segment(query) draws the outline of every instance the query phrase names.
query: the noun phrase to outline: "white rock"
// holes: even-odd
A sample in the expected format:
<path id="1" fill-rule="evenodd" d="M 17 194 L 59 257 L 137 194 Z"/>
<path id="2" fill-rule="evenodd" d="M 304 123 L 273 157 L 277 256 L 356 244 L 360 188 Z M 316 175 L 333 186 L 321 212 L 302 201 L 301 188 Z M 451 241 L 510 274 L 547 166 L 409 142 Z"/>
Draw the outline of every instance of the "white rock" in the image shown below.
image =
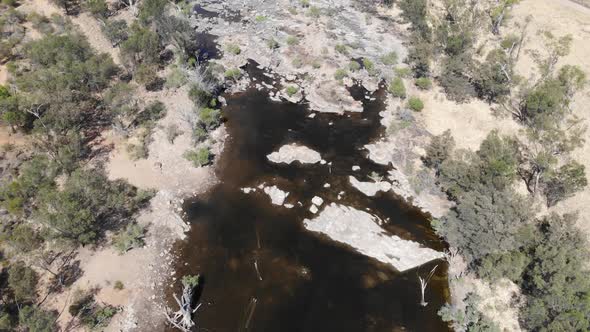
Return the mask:
<path id="1" fill-rule="evenodd" d="M 325 208 L 315 219 L 304 219 L 304 226 L 311 231 L 325 234 L 333 240 L 350 246 L 361 253 L 393 266 L 396 270 L 403 271 L 417 267 L 435 259 L 442 258 L 443 253 L 424 247 L 418 243 L 402 239 L 397 236 L 387 234 L 385 230 L 379 226 L 380 220 L 376 217 L 366 212 L 357 210 L 349 207 L 332 203 Z"/>
<path id="2" fill-rule="evenodd" d="M 271 199 L 272 204 L 277 205 L 283 205 L 285 200 L 289 194 L 290 193 L 281 190 L 277 187 L 275 186 L 271 186 L 273 187 L 266 187 L 265 186 L 264 191 Z"/>
<path id="3" fill-rule="evenodd" d="M 315 118 L 316 114 L 317 113 L 312 113 L 308 115 L 308 118 Z"/>
<path id="4" fill-rule="evenodd" d="M 352 170 L 355 171 L 357 171 L 361 169 L 360 166 L 354 165 L 353 167 L 352 165 Z"/>
<path id="5" fill-rule="evenodd" d="M 385 192 L 390 191 L 392 187 L 391 183 L 385 181 L 377 182 L 363 182 L 359 181 L 353 176 L 349 176 L 349 180 L 352 186 L 360 191 L 364 194 L 368 196 L 374 196 L 377 192 L 381 191 Z"/>
<path id="6" fill-rule="evenodd" d="M 312 203 L 317 206 L 318 206 L 318 207 L 322 205 L 324 201 L 321 197 L 315 196 L 312 199 Z"/>
<path id="7" fill-rule="evenodd" d="M 314 205 L 312 205 L 309 209 L 309 211 L 313 213 L 314 214 L 315 214 L 319 211 L 317 207 Z"/>
<path id="8" fill-rule="evenodd" d="M 325 165 L 327 162 L 326 161 L 322 159 L 321 161 L 320 159 L 320 163 L 321 165 Z"/>
<path id="9" fill-rule="evenodd" d="M 294 207 L 294 205 L 292 204 L 286 203 L 288 204 L 284 204 L 284 207 L 290 209 Z"/>
<path id="10" fill-rule="evenodd" d="M 322 160 L 321 155 L 317 152 L 307 147 L 293 144 L 282 146 L 279 150 L 268 155 L 267 157 L 271 162 L 278 163 L 285 163 L 290 164 L 297 161 L 303 164 L 312 164 L 320 162 Z"/>
<path id="11" fill-rule="evenodd" d="M 330 188 L 331 185 L 328 183 L 326 183 L 326 185 L 325 183 L 323 187 L 326 188 Z"/>

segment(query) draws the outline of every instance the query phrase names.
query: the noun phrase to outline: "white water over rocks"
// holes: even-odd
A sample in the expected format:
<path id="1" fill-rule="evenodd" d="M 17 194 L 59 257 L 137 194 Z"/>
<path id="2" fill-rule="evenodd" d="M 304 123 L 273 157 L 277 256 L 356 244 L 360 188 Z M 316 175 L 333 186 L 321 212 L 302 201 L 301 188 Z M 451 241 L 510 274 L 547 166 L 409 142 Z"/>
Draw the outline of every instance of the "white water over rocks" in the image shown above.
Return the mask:
<path id="1" fill-rule="evenodd" d="M 391 265 L 401 272 L 417 267 L 435 259 L 442 258 L 443 253 L 422 246 L 418 243 L 402 239 L 394 235 L 387 235 L 384 230 L 377 224 L 381 221 L 376 217 L 366 212 L 349 207 L 332 203 L 325 208 L 315 219 L 304 219 L 304 226 L 311 231 L 325 234 L 335 241 L 349 245 L 361 253 Z"/>
<path id="2" fill-rule="evenodd" d="M 279 150 L 272 153 L 267 156 L 270 161 L 276 163 L 285 163 L 290 164 L 297 161 L 303 164 L 314 164 L 319 162 L 322 160 L 321 155 L 317 152 L 305 146 L 291 144 L 282 146 Z"/>

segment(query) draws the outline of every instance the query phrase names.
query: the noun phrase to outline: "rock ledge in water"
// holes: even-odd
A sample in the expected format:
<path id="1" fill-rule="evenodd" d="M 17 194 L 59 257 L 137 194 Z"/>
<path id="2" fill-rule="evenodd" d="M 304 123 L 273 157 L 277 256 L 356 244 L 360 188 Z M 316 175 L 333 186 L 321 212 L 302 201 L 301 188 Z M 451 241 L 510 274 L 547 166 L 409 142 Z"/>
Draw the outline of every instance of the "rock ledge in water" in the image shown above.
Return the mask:
<path id="1" fill-rule="evenodd" d="M 335 241 L 349 245 L 361 253 L 393 266 L 397 270 L 401 272 L 414 268 L 436 259 L 443 258 L 443 253 L 422 246 L 418 243 L 402 239 L 394 235 L 388 235 L 378 224 L 378 218 L 366 212 L 333 203 L 328 206 L 314 219 L 304 219 L 305 228 L 311 231 L 325 234 Z"/>
<path id="2" fill-rule="evenodd" d="M 297 161 L 303 164 L 313 164 L 317 163 L 321 161 L 321 155 L 317 152 L 307 147 L 293 144 L 282 146 L 279 150 L 268 155 L 267 157 L 271 162 L 278 163 L 285 163 L 290 164 Z"/>
<path id="3" fill-rule="evenodd" d="M 359 181 L 353 176 L 349 176 L 349 180 L 352 186 L 367 196 L 375 196 L 376 193 L 380 191 L 386 192 L 392 189 L 391 183 L 385 181 L 377 182 L 363 182 Z"/>

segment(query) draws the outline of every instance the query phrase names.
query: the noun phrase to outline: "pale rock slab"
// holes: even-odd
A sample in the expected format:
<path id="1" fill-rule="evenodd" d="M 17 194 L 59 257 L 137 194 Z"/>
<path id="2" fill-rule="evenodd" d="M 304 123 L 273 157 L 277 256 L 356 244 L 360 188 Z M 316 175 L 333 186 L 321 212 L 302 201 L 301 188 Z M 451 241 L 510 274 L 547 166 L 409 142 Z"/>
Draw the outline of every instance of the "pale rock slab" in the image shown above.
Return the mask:
<path id="1" fill-rule="evenodd" d="M 320 214 L 313 219 L 304 219 L 304 226 L 311 231 L 324 234 L 335 241 L 346 244 L 363 254 L 374 258 L 383 263 L 389 264 L 401 272 L 420 266 L 430 261 L 444 257 L 443 253 L 424 247 L 416 242 L 404 240 L 397 236 L 387 234 L 384 229 L 379 226 L 380 221 L 377 217 L 366 212 L 349 207 L 332 203 L 324 208 Z"/>

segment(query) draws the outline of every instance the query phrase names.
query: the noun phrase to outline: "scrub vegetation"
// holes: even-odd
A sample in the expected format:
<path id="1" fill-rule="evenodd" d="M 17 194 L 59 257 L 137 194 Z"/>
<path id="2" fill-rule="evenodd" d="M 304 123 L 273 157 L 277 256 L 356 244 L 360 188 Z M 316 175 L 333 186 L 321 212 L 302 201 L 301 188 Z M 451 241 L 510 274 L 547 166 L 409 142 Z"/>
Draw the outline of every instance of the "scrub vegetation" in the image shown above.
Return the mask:
<path id="1" fill-rule="evenodd" d="M 402 0 L 396 3 L 402 10 L 402 15 L 411 25 L 410 48 L 408 59 L 417 87 L 429 90 L 432 80 L 440 85 L 449 99 L 460 103 L 476 97 L 492 104 L 498 116 L 509 116 L 522 125 L 523 133 L 513 136 L 503 135 L 496 131 L 490 132 L 477 151 L 457 149 L 450 131 L 433 137 L 423 159 L 424 164 L 435 172 L 439 185 L 456 204 L 445 216 L 432 222 L 434 228 L 465 260 L 469 271 L 492 283 L 506 277 L 520 287 L 525 302 L 520 308 L 520 325 L 528 331 L 580 331 L 590 329 L 590 308 L 586 305 L 590 290 L 587 274 L 588 246 L 586 238 L 576 227 L 576 214 L 540 214 L 540 202 L 549 208 L 587 187 L 585 167 L 574 159 L 574 152 L 583 145 L 584 124 L 570 111 L 574 95 L 587 84 L 586 73 L 574 65 L 558 66 L 559 60 L 570 52 L 571 36 L 557 36 L 545 31 L 546 53 L 535 55 L 538 77 L 533 82 L 519 77 L 514 68 L 525 39 L 526 28 L 513 34 L 503 35 L 503 24 L 516 0 L 495 1 L 488 6 L 472 6 L 469 1 L 459 0 L 444 1 L 441 15 L 431 15 L 427 0 Z M 474 294 L 468 294 L 461 307 L 449 304 L 439 311 L 444 320 L 452 322 L 457 331 L 499 331 L 498 326 L 487 318 L 478 304 L 481 300 Z M 477 32 L 493 34 L 499 42 L 484 55 L 476 57 Z M 389 85 L 390 92 L 397 97 L 403 96 L 402 81 L 398 79 Z M 527 189 L 528 195 L 514 190 L 521 184 Z M 415 110 L 411 97 L 407 106 Z"/>

